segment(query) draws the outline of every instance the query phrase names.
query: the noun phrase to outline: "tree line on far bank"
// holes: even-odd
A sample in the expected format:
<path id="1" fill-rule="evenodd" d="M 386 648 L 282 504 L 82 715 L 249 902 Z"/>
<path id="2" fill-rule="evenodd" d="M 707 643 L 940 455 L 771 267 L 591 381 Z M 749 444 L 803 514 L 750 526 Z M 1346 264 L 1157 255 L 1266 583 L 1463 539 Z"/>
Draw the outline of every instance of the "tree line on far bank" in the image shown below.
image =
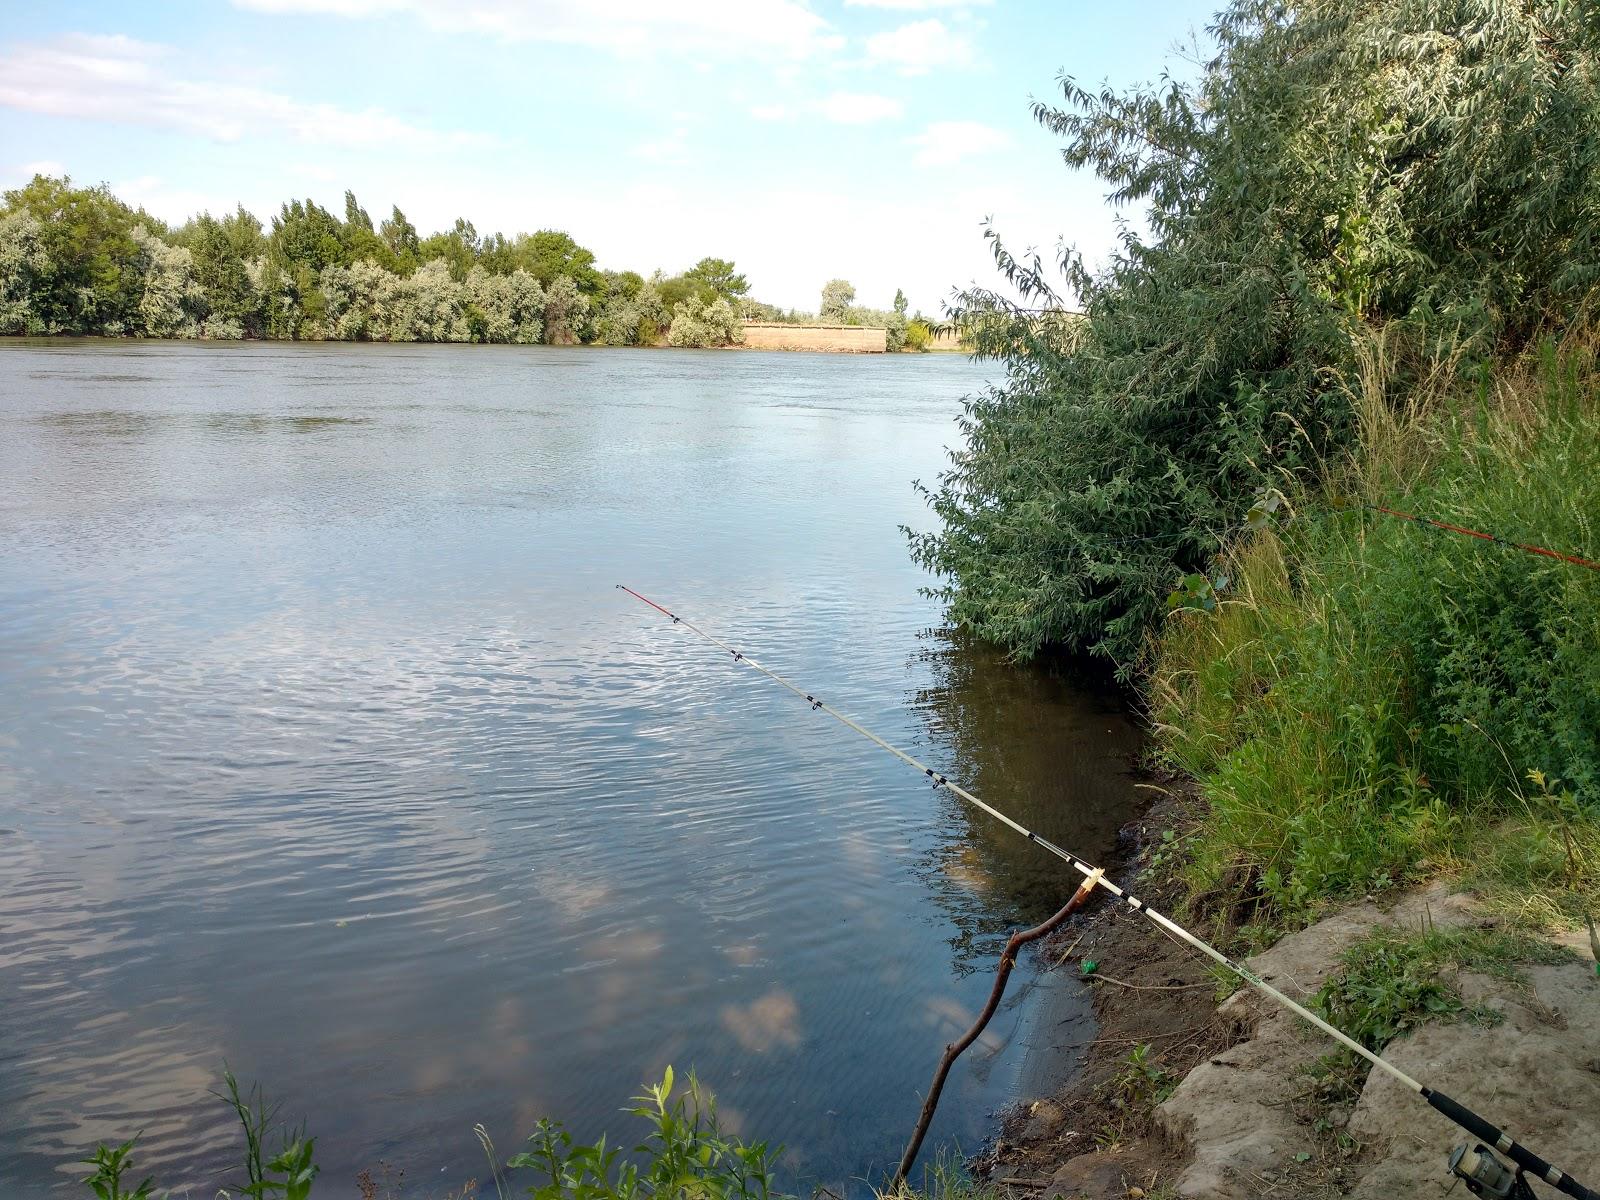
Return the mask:
<path id="1" fill-rule="evenodd" d="M 730 261 L 708 256 L 679 275 L 601 270 L 593 253 L 562 231 L 481 235 L 466 218 L 424 238 L 398 206 L 377 223 L 347 190 L 343 219 L 309 199 L 287 201 L 267 227 L 242 207 L 221 219 L 206 212 L 175 228 L 121 201 L 106 186 L 76 187 L 69 178 L 41 176 L 6 194 L 0 210 L 0 334 L 125 336 L 171 338 L 410 341 L 628 345 L 723 346 L 741 341 L 743 319 L 807 322 L 812 316 L 750 299 L 748 281 Z M 889 311 L 854 306 L 854 288 L 835 279 L 823 289 L 820 320 L 885 328 L 889 349 L 927 348 L 928 323 L 908 316 L 902 292 Z"/>

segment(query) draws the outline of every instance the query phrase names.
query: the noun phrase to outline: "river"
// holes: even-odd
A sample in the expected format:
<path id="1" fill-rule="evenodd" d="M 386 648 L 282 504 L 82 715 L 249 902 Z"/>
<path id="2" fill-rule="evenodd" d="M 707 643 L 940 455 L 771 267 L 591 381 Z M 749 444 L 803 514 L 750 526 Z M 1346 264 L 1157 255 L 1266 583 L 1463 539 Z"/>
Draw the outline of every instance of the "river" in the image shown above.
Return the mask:
<path id="1" fill-rule="evenodd" d="M 940 470 L 963 395 L 983 387 L 987 369 L 954 355 L 862 357 L 541 348 L 0 341 L 0 1195 L 74 1194 L 93 1143 L 141 1133 L 135 1175 L 210 1196 L 240 1158 L 233 1117 L 213 1096 L 225 1063 L 306 1120 L 325 1171 L 317 1195 L 354 1196 L 354 1172 L 385 1161 L 423 1198 L 488 1172 L 471 1127 L 482 1121 L 508 1156 L 543 1115 L 631 1146 L 641 1130 L 618 1110 L 669 1063 L 699 1072 L 733 1130 L 783 1144 L 787 1186 L 877 1177 L 896 1160 L 941 1047 L 981 1004 L 1003 931 L 1063 903 L 1075 881 L 1031 846 L 970 814 L 901 764 L 613 588 L 623 581 L 704 624 L 1062 843 L 1103 856 L 1133 805 L 1133 726 L 1104 699 L 1051 672 L 1018 668 L 945 632 L 897 526 L 932 520 L 911 484 Z M 948 1087 L 935 1138 L 971 1151 L 1081 1008 L 1066 984 L 1030 975 Z"/>

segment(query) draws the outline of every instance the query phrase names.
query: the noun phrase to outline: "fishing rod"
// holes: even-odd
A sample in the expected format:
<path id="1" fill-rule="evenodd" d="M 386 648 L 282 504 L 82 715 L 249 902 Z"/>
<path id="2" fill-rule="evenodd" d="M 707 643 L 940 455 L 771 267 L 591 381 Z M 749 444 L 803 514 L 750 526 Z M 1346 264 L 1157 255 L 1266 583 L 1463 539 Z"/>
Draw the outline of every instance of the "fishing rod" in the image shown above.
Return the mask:
<path id="1" fill-rule="evenodd" d="M 1360 507 L 1377 513 L 1425 527 L 1433 528 L 1593 570 L 1600 571 L 1600 562 L 1574 554 L 1555 550 L 1535 544 L 1518 542 L 1495 534 L 1438 520 L 1433 518 L 1375 504 L 1362 502 Z"/>
<path id="2" fill-rule="evenodd" d="M 805 701 L 811 709 L 828 715 L 923 774 L 936 790 L 944 789 L 1054 855 L 1086 877 L 1086 887 L 1099 886 L 1135 912 L 1220 965 L 1417 1094 L 1447 1119 L 1512 1159 L 1520 1170 L 1506 1173 L 1506 1191 L 1500 1191 L 1492 1173 L 1495 1161 L 1485 1145 L 1477 1146 L 1451 1157 L 1451 1167 L 1476 1194 L 1508 1196 L 1512 1182 L 1521 1180 L 1520 1171 L 1529 1172 L 1576 1200 L 1600 1200 L 1600 1196 L 1511 1138 L 1509 1134 L 1437 1089 L 1429 1088 L 1262 979 L 1258 975 L 1105 877 L 1104 872 L 1040 835 L 770 668 L 626 585 L 615 586 L 731 656 L 733 662 L 746 664 Z"/>

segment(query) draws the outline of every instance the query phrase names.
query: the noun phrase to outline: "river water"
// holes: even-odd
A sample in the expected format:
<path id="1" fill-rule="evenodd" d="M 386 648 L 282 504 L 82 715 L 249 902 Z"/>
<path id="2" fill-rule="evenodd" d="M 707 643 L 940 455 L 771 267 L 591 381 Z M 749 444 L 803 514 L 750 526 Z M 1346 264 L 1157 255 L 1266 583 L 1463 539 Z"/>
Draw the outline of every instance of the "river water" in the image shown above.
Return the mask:
<path id="1" fill-rule="evenodd" d="M 240 1157 L 232 1117 L 212 1095 L 225 1065 L 263 1086 L 318 1138 L 322 1196 L 355 1195 L 354 1172 L 384 1160 L 423 1198 L 487 1172 L 471 1127 L 483 1121 L 506 1156 L 545 1114 L 631 1145 L 641 1131 L 617 1110 L 669 1063 L 699 1072 L 734 1130 L 785 1144 L 785 1184 L 859 1181 L 893 1166 L 943 1043 L 980 1007 L 1003 931 L 1064 902 L 1075 881 L 1035 849 L 965 811 L 902 765 L 613 588 L 624 581 L 708 626 L 1061 842 L 1103 856 L 1133 803 L 1130 723 L 1072 680 L 1014 666 L 945 632 L 897 527 L 931 520 L 910 482 L 939 470 L 962 395 L 985 385 L 985 369 L 956 356 L 841 357 L 719 352 L 11 341 L 0 343 L 0 1196 L 71 1194 L 93 1143 L 141 1132 L 138 1172 L 210 1196 Z M 969 1150 L 1083 1013 L 1068 984 L 1033 976 L 955 1073 L 934 1135 Z"/>

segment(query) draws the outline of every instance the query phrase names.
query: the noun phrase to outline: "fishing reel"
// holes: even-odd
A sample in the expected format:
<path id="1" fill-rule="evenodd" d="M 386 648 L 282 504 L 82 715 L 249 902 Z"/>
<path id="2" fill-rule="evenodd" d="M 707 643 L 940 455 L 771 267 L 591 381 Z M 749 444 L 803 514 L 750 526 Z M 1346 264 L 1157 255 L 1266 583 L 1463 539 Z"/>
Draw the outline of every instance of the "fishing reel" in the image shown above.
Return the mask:
<path id="1" fill-rule="evenodd" d="M 1449 1155 L 1448 1166 L 1452 1174 L 1465 1181 L 1467 1189 L 1475 1195 L 1498 1200 L 1538 1200 L 1521 1172 L 1503 1163 L 1484 1145 L 1460 1144 Z"/>

